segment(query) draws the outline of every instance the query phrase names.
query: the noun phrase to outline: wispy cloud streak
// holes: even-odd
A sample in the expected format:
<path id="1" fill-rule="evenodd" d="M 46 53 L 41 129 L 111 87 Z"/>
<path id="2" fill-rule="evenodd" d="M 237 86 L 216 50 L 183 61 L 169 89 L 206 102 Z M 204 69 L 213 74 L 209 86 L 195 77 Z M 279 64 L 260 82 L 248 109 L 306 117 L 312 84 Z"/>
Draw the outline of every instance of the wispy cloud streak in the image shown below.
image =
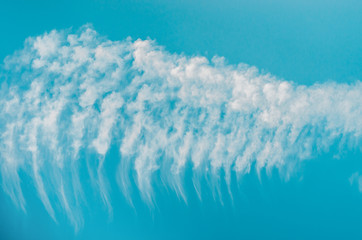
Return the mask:
<path id="1" fill-rule="evenodd" d="M 352 84 L 338 84 L 333 82 L 304 86 L 280 80 L 268 74 L 259 74 L 256 68 L 241 64 L 237 66 L 227 65 L 222 58 L 214 57 L 211 62 L 200 56 L 191 57 L 169 53 L 151 40 L 125 40 L 120 42 L 110 41 L 100 36 L 90 26 L 85 26 L 75 33 L 68 31 L 53 31 L 37 37 L 28 38 L 23 49 L 6 58 L 1 77 L 0 120 L 0 142 L 1 170 L 3 189 L 25 211 L 25 201 L 22 191 L 19 173 L 21 168 L 33 179 L 40 198 L 52 218 L 56 218 L 50 195 L 59 201 L 73 224 L 79 229 L 82 223 L 79 207 L 84 199 L 79 171 L 81 150 L 95 158 L 96 166 L 89 165 L 89 175 L 111 213 L 112 206 L 107 177 L 104 172 L 105 161 L 117 161 L 119 166 L 116 171 L 119 188 L 132 203 L 130 192 L 131 182 L 135 182 L 143 199 L 150 204 L 154 202 L 153 183 L 156 173 L 160 174 L 167 185 L 186 201 L 187 197 L 182 184 L 186 165 L 191 163 L 195 190 L 201 196 L 199 179 L 206 175 L 211 178 L 211 187 L 219 191 L 220 172 L 229 187 L 232 172 L 239 176 L 249 173 L 254 166 L 257 171 L 278 168 L 287 178 L 298 163 L 330 148 L 334 144 L 344 147 L 361 148 L 362 124 L 362 84 L 359 80 Z M 119 148 L 119 159 L 107 154 L 112 146 Z M 130 172 L 135 172 L 134 178 L 130 179 Z"/>

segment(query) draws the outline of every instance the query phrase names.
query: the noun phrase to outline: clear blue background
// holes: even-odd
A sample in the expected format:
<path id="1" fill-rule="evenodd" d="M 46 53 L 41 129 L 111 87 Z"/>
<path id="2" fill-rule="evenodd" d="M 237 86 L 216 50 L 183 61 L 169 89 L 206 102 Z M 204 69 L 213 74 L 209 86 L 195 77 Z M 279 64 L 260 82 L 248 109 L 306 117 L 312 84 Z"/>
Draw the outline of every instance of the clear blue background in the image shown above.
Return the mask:
<path id="1" fill-rule="evenodd" d="M 0 59 L 23 47 L 25 37 L 38 35 L 47 31 L 72 27 L 76 29 L 86 23 L 92 23 L 96 31 L 112 40 L 121 40 L 130 35 L 133 39 L 149 37 L 155 39 L 169 51 L 191 55 L 201 54 L 210 58 L 214 55 L 224 56 L 228 62 L 234 64 L 244 62 L 284 79 L 307 85 L 330 80 L 349 83 L 362 78 L 362 0 L 328 0 L 301 0 L 205 1 L 178 0 L 140 1 L 93 0 L 71 1 L 38 1 L 0 0 Z M 233 180 L 234 204 L 229 200 L 224 186 L 225 199 L 224 206 L 213 200 L 205 185 L 203 202 L 199 202 L 188 177 L 186 183 L 189 200 L 188 205 L 178 200 L 174 193 L 161 188 L 157 192 L 157 207 L 151 211 L 134 192 L 135 209 L 129 206 L 114 184 L 112 187 L 113 219 L 107 217 L 107 212 L 91 189 L 87 189 L 91 211 L 84 207 L 85 227 L 75 236 L 65 216 L 58 216 L 58 224 L 52 222 L 36 195 L 30 177 L 22 176 L 25 196 L 27 200 L 27 215 L 15 208 L 9 198 L 0 191 L 0 239 L 200 239 L 362 239 L 362 196 L 356 187 L 351 187 L 347 180 L 353 172 L 362 171 L 361 153 L 347 152 L 339 159 L 333 159 L 333 150 L 329 153 L 305 163 L 287 183 L 275 172 L 270 178 L 263 174 L 260 182 L 253 172 L 243 178 L 239 188 Z M 106 166 L 112 185 L 114 181 L 114 163 L 107 161 Z M 108 157 L 118 157 L 115 149 Z"/>

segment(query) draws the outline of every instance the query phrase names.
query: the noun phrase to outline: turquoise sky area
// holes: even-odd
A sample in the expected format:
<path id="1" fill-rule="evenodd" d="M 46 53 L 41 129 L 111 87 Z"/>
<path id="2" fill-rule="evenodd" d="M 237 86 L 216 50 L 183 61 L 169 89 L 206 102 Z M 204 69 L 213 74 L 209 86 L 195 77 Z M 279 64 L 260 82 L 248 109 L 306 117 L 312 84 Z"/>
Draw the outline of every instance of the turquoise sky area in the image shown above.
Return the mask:
<path id="1" fill-rule="evenodd" d="M 154 0 L 84 0 L 42 1 L 0 0 L 0 239 L 257 239 L 362 239 L 362 1 L 354 0 L 255 1 Z"/>

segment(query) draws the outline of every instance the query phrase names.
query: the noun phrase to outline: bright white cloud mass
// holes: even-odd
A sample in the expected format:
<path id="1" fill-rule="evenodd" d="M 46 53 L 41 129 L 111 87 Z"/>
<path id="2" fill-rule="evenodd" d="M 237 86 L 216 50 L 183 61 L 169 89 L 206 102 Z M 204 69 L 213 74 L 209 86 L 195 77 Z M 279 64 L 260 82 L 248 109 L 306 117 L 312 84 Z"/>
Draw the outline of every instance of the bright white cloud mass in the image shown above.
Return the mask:
<path id="1" fill-rule="evenodd" d="M 2 187 L 15 203 L 25 210 L 25 203 L 19 171 L 23 172 L 31 177 L 40 198 L 48 213 L 55 219 L 54 201 L 58 201 L 73 224 L 78 228 L 82 223 L 79 207 L 84 199 L 82 192 L 84 181 L 79 175 L 80 161 L 94 161 L 88 167 L 88 176 L 93 182 L 106 206 L 112 211 L 111 197 L 107 182 L 115 180 L 128 200 L 133 201 L 130 194 L 131 182 L 135 183 L 144 201 L 150 203 L 154 202 L 153 183 L 156 176 L 161 177 L 166 185 L 187 201 L 183 185 L 185 166 L 191 166 L 195 191 L 200 194 L 200 178 L 208 178 L 212 189 L 218 190 L 220 181 L 225 181 L 228 187 L 232 173 L 238 176 L 246 175 L 254 168 L 258 171 L 276 169 L 287 178 L 302 160 L 311 158 L 321 152 L 329 151 L 331 146 L 361 149 L 362 123 L 362 83 L 340 84 L 333 82 L 304 86 L 280 80 L 268 74 L 260 74 L 256 68 L 242 64 L 235 66 L 226 64 L 222 58 L 214 57 L 210 62 L 204 57 L 173 54 L 167 52 L 152 40 L 137 40 L 111 41 L 99 36 L 90 26 L 85 26 L 75 33 L 69 31 L 52 31 L 41 36 L 28 38 L 23 49 L 6 58 L 1 72 L 0 111 L 0 150 Z M 104 173 L 104 164 L 108 161 L 117 162 L 118 166 L 111 177 Z M 118 156 L 109 154 L 111 147 L 118 149 Z"/>

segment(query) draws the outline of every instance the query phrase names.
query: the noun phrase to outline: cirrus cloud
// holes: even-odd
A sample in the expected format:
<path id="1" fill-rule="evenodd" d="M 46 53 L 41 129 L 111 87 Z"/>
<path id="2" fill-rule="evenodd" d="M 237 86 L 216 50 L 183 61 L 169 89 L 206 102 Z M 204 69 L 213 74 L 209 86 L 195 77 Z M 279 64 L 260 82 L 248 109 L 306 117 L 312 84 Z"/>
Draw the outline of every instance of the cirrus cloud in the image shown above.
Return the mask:
<path id="1" fill-rule="evenodd" d="M 152 205 L 154 200 L 153 182 L 157 172 L 163 176 L 167 185 L 187 202 L 187 198 L 183 185 L 184 172 L 187 164 L 191 163 L 195 190 L 201 197 L 199 179 L 206 176 L 216 181 L 210 181 L 211 187 L 219 191 L 219 179 L 222 171 L 228 187 L 232 173 L 241 176 L 250 172 L 253 167 L 258 171 L 276 168 L 287 178 L 298 163 L 329 149 L 334 144 L 338 143 L 340 147 L 361 148 L 362 124 L 362 83 L 340 84 L 333 82 L 304 86 L 281 80 L 269 74 L 260 74 L 256 68 L 241 64 L 235 66 L 226 64 L 223 58 L 215 57 L 210 61 L 203 57 L 171 54 L 151 40 L 138 40 L 110 41 L 99 35 L 88 25 L 76 32 L 55 30 L 37 37 L 28 38 L 23 49 L 6 58 L 2 70 L 0 108 L 0 146 L 1 172 L 3 188 L 16 204 L 25 210 L 25 199 L 23 195 L 19 174 L 20 168 L 33 178 L 35 187 L 44 206 L 55 221 L 56 215 L 52 201 L 58 201 L 77 230 L 82 224 L 80 206 L 84 198 L 79 170 L 80 152 L 85 151 L 97 160 L 96 166 L 90 166 L 89 173 L 105 205 L 112 211 L 111 198 L 104 169 L 105 161 L 118 162 L 119 167 L 115 171 L 120 189 L 131 203 L 131 181 L 135 182 L 144 201 Z M 119 159 L 106 154 L 115 145 L 119 151 Z M 130 172 L 136 173 L 130 180 Z"/>

